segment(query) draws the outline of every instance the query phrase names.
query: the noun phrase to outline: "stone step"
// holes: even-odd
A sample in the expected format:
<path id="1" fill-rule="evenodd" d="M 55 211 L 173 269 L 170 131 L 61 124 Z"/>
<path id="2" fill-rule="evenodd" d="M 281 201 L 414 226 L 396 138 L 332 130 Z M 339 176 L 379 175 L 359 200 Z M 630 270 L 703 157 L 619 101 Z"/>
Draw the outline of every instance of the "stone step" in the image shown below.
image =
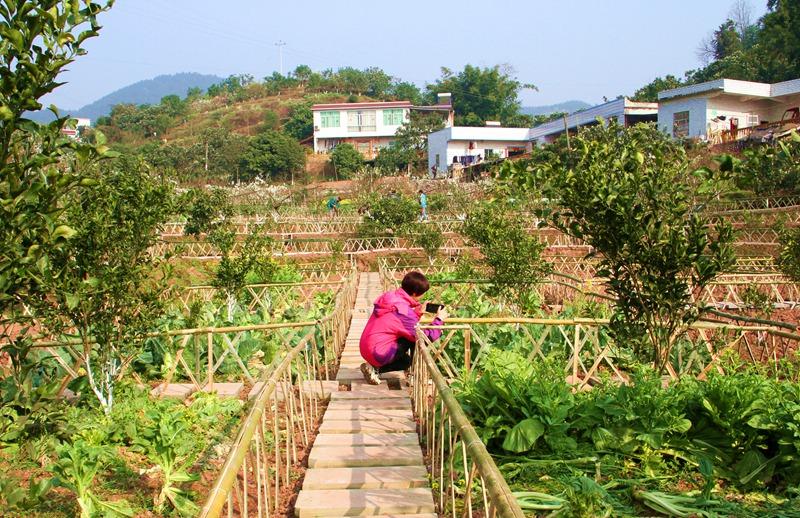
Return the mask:
<path id="1" fill-rule="evenodd" d="M 303 390 L 311 393 L 326 400 L 333 392 L 338 391 L 339 383 L 334 380 L 302 380 Z M 286 383 L 281 382 L 276 387 L 277 399 L 282 402 L 286 393 Z M 248 394 L 248 399 L 254 398 L 263 387 L 264 382 L 256 382 Z"/>
<path id="2" fill-rule="evenodd" d="M 387 380 L 395 380 L 398 382 L 402 382 L 406 380 L 404 378 L 393 376 L 384 376 L 383 374 L 378 378 L 382 381 L 377 385 L 372 385 L 362 378 L 360 379 L 348 379 L 336 380 L 341 384 L 350 386 L 352 391 L 368 390 L 374 388 L 387 388 L 389 391 Z"/>
<path id="3" fill-rule="evenodd" d="M 210 385 L 205 385 L 202 389 L 203 392 L 215 392 L 219 398 L 231 398 L 238 397 L 244 387 L 243 383 L 238 382 L 236 383 L 214 383 Z"/>
<path id="4" fill-rule="evenodd" d="M 371 400 L 394 399 L 407 399 L 409 396 L 408 392 L 403 390 L 390 390 L 385 384 L 376 386 L 368 385 L 355 387 L 350 391 L 340 391 L 331 393 L 331 401 Z"/>
<path id="5" fill-rule="evenodd" d="M 299 518 L 328 516 L 403 515 L 423 513 L 427 514 L 436 513 L 431 490 L 423 488 L 407 489 L 305 490 L 301 491 L 295 504 L 295 516 Z"/>
<path id="6" fill-rule="evenodd" d="M 388 409 L 398 409 L 411 410 L 411 402 L 410 398 L 390 398 L 392 399 L 368 400 L 339 400 L 331 401 L 327 408 L 328 411 L 341 410 L 365 410 Z"/>
<path id="7" fill-rule="evenodd" d="M 363 375 L 358 368 L 341 368 L 341 366 L 337 374 L 337 381 L 346 381 L 358 379 L 363 379 Z"/>
<path id="8" fill-rule="evenodd" d="M 337 381 L 363 380 L 363 376 L 359 368 L 345 367 L 340 367 L 337 376 Z M 395 371 L 381 374 L 380 378 L 385 380 L 388 379 L 405 379 L 406 377 L 402 371 Z"/>
<path id="9" fill-rule="evenodd" d="M 359 409 L 337 410 L 327 409 L 323 417 L 323 421 L 340 420 L 359 421 L 370 420 L 413 420 L 411 409 L 373 409 L 365 410 Z"/>
<path id="10" fill-rule="evenodd" d="M 151 390 L 151 395 L 164 398 L 174 398 L 183 400 L 196 390 L 196 386 L 191 383 L 171 383 L 169 384 L 163 383 Z"/>
<path id="11" fill-rule="evenodd" d="M 360 357 L 358 358 L 343 358 L 340 362 L 339 368 L 354 369 L 360 369 L 360 365 L 365 361 Z"/>
<path id="12" fill-rule="evenodd" d="M 351 361 L 343 361 L 342 363 L 341 361 L 339 368 L 342 369 L 352 369 L 356 368 L 360 369 L 360 364 L 359 362 Z M 346 384 L 353 381 L 354 380 L 339 380 L 339 382 L 343 382 Z"/>
<path id="13" fill-rule="evenodd" d="M 313 448 L 308 458 L 308 466 L 312 468 L 333 467 L 355 467 L 417 465 L 423 465 L 422 451 L 418 445 L 409 446 L 361 446 L 326 448 Z"/>
<path id="14" fill-rule="evenodd" d="M 427 471 L 424 466 L 388 466 L 386 467 L 323 468 L 311 468 L 306 471 L 303 483 L 303 490 L 344 489 L 360 489 L 415 488 L 426 487 L 428 483 Z"/>
<path id="15" fill-rule="evenodd" d="M 400 446 L 415 445 L 419 444 L 419 439 L 417 434 L 413 433 L 353 433 L 351 434 L 318 434 L 314 441 L 314 448 L 368 446 Z"/>
<path id="16" fill-rule="evenodd" d="M 323 420 L 319 429 L 320 434 L 332 433 L 341 434 L 364 433 L 416 433 L 416 423 L 411 420 L 362 421 L 348 420 Z"/>
<path id="17" fill-rule="evenodd" d="M 345 361 L 340 363 L 339 369 L 360 369 L 361 364 L 354 361 Z M 348 379 L 340 379 L 342 380 L 337 379 L 338 382 L 346 384 L 353 381 Z"/>

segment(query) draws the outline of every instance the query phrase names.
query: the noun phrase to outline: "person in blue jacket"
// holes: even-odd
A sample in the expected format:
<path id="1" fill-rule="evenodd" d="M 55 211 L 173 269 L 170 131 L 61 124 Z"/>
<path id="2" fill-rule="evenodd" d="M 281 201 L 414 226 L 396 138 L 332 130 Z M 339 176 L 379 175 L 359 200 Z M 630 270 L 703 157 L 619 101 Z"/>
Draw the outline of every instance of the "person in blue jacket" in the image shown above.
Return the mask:
<path id="1" fill-rule="evenodd" d="M 419 221 L 428 221 L 428 216 L 427 211 L 428 203 L 427 196 L 423 190 L 419 190 L 419 196 L 420 214 Z"/>

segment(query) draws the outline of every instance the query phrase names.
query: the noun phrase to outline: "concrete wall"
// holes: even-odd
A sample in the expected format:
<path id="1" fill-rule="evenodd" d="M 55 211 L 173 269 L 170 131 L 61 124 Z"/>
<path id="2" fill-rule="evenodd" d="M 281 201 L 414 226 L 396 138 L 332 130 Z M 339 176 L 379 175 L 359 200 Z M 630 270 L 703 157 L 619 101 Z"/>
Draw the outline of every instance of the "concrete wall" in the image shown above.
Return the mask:
<path id="1" fill-rule="evenodd" d="M 795 95 L 787 95 L 776 99 L 779 103 L 773 103 L 768 111 L 767 119 L 771 122 L 775 122 L 780 120 L 783 114 L 787 109 L 800 106 L 800 93 Z"/>
<path id="2" fill-rule="evenodd" d="M 433 166 L 437 164 L 437 156 L 438 158 L 438 169 L 442 169 L 447 163 L 448 144 L 451 132 L 451 128 L 446 128 L 428 135 L 428 171 L 430 171 Z"/>
<path id="3" fill-rule="evenodd" d="M 673 100 L 669 99 L 660 101 L 658 116 L 658 127 L 663 131 L 669 135 L 673 135 L 673 128 L 674 114 L 680 112 L 689 111 L 689 132 L 688 137 L 702 137 L 706 135 L 707 115 L 707 99 L 703 97 L 698 98 L 685 98 Z"/>

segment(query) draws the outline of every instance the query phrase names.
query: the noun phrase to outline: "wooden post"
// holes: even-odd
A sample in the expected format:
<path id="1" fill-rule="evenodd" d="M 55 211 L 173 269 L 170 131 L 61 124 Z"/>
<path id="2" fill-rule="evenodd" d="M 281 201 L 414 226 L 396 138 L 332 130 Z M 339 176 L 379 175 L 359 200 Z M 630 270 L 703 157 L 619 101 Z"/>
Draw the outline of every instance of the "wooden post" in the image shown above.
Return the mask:
<path id="1" fill-rule="evenodd" d="M 210 330 L 207 334 L 207 365 L 208 363 L 207 382 L 208 389 L 210 392 L 213 388 L 213 336 Z"/>
<path id="2" fill-rule="evenodd" d="M 468 374 L 470 372 L 471 364 L 471 327 L 466 329 L 464 333 L 464 346 L 465 350 L 464 365 L 465 370 Z"/>
<path id="3" fill-rule="evenodd" d="M 573 384 L 577 383 L 578 377 L 578 359 L 579 349 L 578 345 L 579 341 L 579 324 L 575 324 L 574 336 L 573 349 Z"/>
<path id="4" fill-rule="evenodd" d="M 200 365 L 199 336 L 195 334 L 192 338 L 193 342 L 194 350 L 194 374 L 196 379 L 200 379 Z"/>

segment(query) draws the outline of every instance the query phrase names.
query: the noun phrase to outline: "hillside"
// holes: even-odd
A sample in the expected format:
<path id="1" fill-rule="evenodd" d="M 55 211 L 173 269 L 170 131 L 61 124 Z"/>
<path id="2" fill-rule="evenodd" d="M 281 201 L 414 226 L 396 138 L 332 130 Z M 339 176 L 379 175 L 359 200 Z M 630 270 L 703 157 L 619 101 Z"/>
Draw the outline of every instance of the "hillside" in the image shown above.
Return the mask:
<path id="1" fill-rule="evenodd" d="M 522 107 L 520 111 L 525 114 L 533 116 L 542 115 L 548 115 L 554 113 L 562 112 L 571 113 L 591 107 L 591 104 L 578 100 L 572 100 L 550 105 L 534 106 Z"/>
<path id="2" fill-rule="evenodd" d="M 109 114 L 113 106 L 117 104 L 158 104 L 163 97 L 170 95 L 185 97 L 190 88 L 199 88 L 204 92 L 212 85 L 220 83 L 224 79 L 218 76 L 195 73 L 178 73 L 169 75 L 161 75 L 154 78 L 137 82 L 117 90 L 79 109 L 60 108 L 64 112 L 76 117 L 90 118 L 94 121 L 98 118 Z M 29 114 L 30 118 L 42 122 L 52 121 L 52 115 L 48 110 Z"/>
<path id="3" fill-rule="evenodd" d="M 195 140 L 207 128 L 222 127 L 233 133 L 251 136 L 257 134 L 271 115 L 277 116 L 276 129 L 281 128 L 286 122 L 293 108 L 300 105 L 309 105 L 313 103 L 346 102 L 349 96 L 335 93 L 319 94 L 310 94 L 300 87 L 285 90 L 279 94 L 260 96 L 253 98 L 235 99 L 225 96 L 198 99 L 193 101 L 184 117 L 168 130 L 165 135 L 168 142 L 188 143 Z M 365 96 L 356 96 L 353 100 L 364 102 L 378 100 Z"/>

